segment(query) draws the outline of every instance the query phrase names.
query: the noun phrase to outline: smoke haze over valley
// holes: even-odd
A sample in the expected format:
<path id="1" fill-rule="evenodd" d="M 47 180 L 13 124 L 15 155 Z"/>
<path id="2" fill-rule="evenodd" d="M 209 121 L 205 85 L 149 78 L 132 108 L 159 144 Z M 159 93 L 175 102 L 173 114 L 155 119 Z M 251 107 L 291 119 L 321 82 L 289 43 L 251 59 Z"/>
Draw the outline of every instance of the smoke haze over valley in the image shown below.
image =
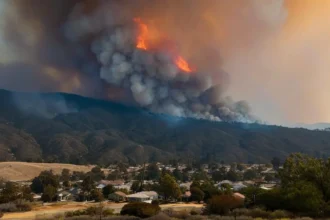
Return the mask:
<path id="1" fill-rule="evenodd" d="M 251 122 L 258 120 L 268 123 L 288 125 L 298 123 L 330 122 L 328 94 L 330 94 L 330 88 L 327 84 L 330 74 L 328 31 L 330 25 L 328 12 L 330 4 L 327 0 L 312 1 L 306 0 L 214 0 L 196 1 L 186 0 L 150 1 L 146 0 L 128 1 L 59 0 L 55 1 L 33 0 L 0 0 L 1 27 L 0 38 L 0 87 L 5 89 L 38 92 L 65 92 L 118 101 L 146 108 L 154 112 L 183 117 L 190 117 L 221 121 L 234 121 Z M 71 107 L 60 106 L 64 113 L 74 111 Z M 26 105 L 23 101 L 14 97 L 16 104 L 21 107 Z"/>

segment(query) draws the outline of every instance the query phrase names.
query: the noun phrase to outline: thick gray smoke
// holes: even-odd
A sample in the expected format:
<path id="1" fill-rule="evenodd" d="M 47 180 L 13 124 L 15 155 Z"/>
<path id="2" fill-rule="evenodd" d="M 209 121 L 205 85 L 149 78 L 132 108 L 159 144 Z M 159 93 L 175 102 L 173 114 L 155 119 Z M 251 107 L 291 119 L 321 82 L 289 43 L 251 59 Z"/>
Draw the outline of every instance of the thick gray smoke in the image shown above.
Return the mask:
<path id="1" fill-rule="evenodd" d="M 77 5 L 69 21 L 66 26 L 66 34 L 71 40 L 76 41 L 87 36 L 95 35 L 92 39 L 91 48 L 97 59 L 100 65 L 99 76 L 104 80 L 111 85 L 125 89 L 130 91 L 135 102 L 139 105 L 147 108 L 154 112 L 168 114 L 181 117 L 191 117 L 219 121 L 251 121 L 250 109 L 246 102 L 242 101 L 236 102 L 225 96 L 224 93 L 227 75 L 224 71 L 218 71 L 217 76 L 225 80 L 220 83 L 215 81 L 212 73 L 195 71 L 187 72 L 180 70 L 175 63 L 176 55 L 168 48 L 162 47 L 150 50 L 144 50 L 136 47 L 137 38 L 140 33 L 139 25 L 133 21 L 133 16 L 123 8 L 115 4 L 108 7 L 105 5 L 91 15 L 87 15 L 81 12 L 80 5 Z"/>
<path id="2" fill-rule="evenodd" d="M 174 0 L 70 0 L 47 1 L 43 0 L 12 0 L 7 2 L 2 28 L 4 36 L 0 36 L 7 44 L 7 50 L 11 52 L 10 57 L 0 57 L 0 61 L 5 58 L 6 63 L 0 66 L 0 86 L 21 91 L 56 91 L 77 93 L 89 96 L 99 97 L 136 104 L 155 112 L 184 117 L 192 117 L 220 121 L 251 121 L 250 109 L 245 101 L 236 102 L 226 95 L 229 76 L 222 68 L 221 59 L 222 49 L 227 47 L 218 42 L 229 37 L 220 33 L 219 28 L 214 26 L 214 20 L 219 21 L 219 25 L 229 30 L 235 26 L 234 30 L 242 28 L 227 22 L 233 20 L 232 15 L 238 12 L 244 17 L 246 12 L 254 14 L 255 0 L 241 1 L 224 0 L 220 2 L 216 0 L 195 1 L 187 0 L 178 1 Z M 144 21 L 154 21 L 168 37 L 161 46 L 147 51 L 136 48 L 137 35 L 140 31 L 138 25 L 132 20 L 138 16 Z M 174 61 L 179 54 L 196 66 L 196 70 L 188 73 L 179 69 Z M 27 70 L 18 71 L 23 66 L 30 67 Z M 14 71 L 16 77 L 7 77 Z M 214 15 L 223 15 L 221 20 Z M 20 80 L 24 75 L 24 83 Z M 259 28 L 253 30 L 259 33 Z"/>

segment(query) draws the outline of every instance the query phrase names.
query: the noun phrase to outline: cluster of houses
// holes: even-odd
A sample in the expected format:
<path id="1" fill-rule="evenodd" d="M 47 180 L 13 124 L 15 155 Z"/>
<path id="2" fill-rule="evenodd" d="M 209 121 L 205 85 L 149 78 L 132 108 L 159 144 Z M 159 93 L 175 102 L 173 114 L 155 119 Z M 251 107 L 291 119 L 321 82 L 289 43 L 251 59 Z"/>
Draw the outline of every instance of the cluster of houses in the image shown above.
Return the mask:
<path id="1" fill-rule="evenodd" d="M 123 192 L 130 192 L 132 185 L 134 181 L 125 181 L 121 179 L 116 180 L 102 180 L 97 183 L 96 188 L 101 191 L 104 187 L 108 185 L 112 185 L 116 190 L 114 193 L 110 194 L 108 199 L 115 202 L 131 202 L 135 201 L 152 203 L 150 201 L 161 199 L 157 192 L 153 191 L 145 191 L 131 194 L 127 194 Z M 225 184 L 230 186 L 235 193 L 247 187 L 252 185 L 257 186 L 265 190 L 269 190 L 276 186 L 277 182 L 266 182 L 261 179 L 261 180 L 233 182 L 228 180 L 224 180 L 215 184 L 219 189 Z M 81 193 L 81 189 L 78 187 L 73 187 L 70 189 L 58 189 L 57 195 L 58 201 L 68 201 L 77 200 L 77 199 Z M 179 183 L 180 187 L 188 190 L 182 195 L 182 200 L 188 200 L 191 195 L 189 189 L 192 182 Z M 163 169 L 171 171 L 175 169 L 184 170 L 187 166 L 182 165 L 174 167 L 170 165 L 166 165 L 158 164 L 159 169 Z M 144 167 L 140 166 L 130 167 L 127 169 L 127 173 L 138 172 Z M 267 168 L 262 170 L 260 174 L 273 174 L 277 172 L 271 168 Z M 250 165 L 245 169 L 256 169 L 259 165 Z M 210 173 L 210 170 L 206 164 L 203 168 L 205 172 Z M 109 173 L 116 170 L 115 166 L 109 166 Z M 41 200 L 41 195 L 34 195 L 34 200 Z M 231 168 L 230 165 L 223 165 L 228 172 Z M 153 183 L 152 181 L 144 181 L 144 184 Z M 196 170 L 191 170 L 188 174 L 193 174 Z M 76 183 L 82 182 L 81 180 Z"/>
<path id="2" fill-rule="evenodd" d="M 118 190 L 113 193 L 109 194 L 108 200 L 116 202 L 143 202 L 150 203 L 154 200 L 162 199 L 158 193 L 154 191 L 145 191 L 129 194 L 124 193 L 123 191 L 129 192 L 132 184 L 132 182 L 126 182 L 126 183 L 122 180 L 111 181 L 101 180 L 97 186 L 97 189 L 102 190 L 107 184 L 113 185 L 116 190 Z M 225 184 L 231 187 L 237 196 L 245 197 L 237 192 L 249 186 L 258 184 L 260 188 L 265 190 L 269 190 L 275 187 L 277 183 L 271 183 L 251 181 L 247 181 L 233 182 L 228 180 L 224 180 L 215 184 L 217 188 L 221 189 Z M 58 201 L 65 201 L 74 200 L 78 197 L 81 192 L 80 188 L 73 188 L 69 190 L 65 190 L 59 189 L 57 195 Z M 187 189 L 185 193 L 184 192 L 182 196 L 182 200 L 188 201 L 191 195 L 189 190 L 192 182 L 187 182 L 179 184 L 180 187 Z M 42 197 L 39 195 L 35 195 L 35 199 L 39 199 Z M 145 181 L 146 184 L 149 181 Z"/>

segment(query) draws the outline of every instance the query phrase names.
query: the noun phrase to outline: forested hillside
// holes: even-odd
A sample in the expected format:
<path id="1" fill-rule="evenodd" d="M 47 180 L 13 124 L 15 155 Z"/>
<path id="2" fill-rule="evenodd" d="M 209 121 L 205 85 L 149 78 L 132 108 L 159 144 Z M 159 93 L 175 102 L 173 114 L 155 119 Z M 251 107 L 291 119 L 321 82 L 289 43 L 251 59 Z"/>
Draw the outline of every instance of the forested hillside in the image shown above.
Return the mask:
<path id="1" fill-rule="evenodd" d="M 88 163 L 105 165 L 117 161 L 133 163 L 142 163 L 146 161 L 167 161 L 171 159 L 192 160 L 200 160 L 206 162 L 217 161 L 234 162 L 268 162 L 275 156 L 282 158 L 293 152 L 301 152 L 320 157 L 330 156 L 330 133 L 325 131 L 314 131 L 303 129 L 253 124 L 214 122 L 202 120 L 177 118 L 163 115 L 154 114 L 142 109 L 127 106 L 117 103 L 65 94 L 38 94 L 16 93 L 0 90 L 0 160 L 39 161 L 84 164 Z"/>

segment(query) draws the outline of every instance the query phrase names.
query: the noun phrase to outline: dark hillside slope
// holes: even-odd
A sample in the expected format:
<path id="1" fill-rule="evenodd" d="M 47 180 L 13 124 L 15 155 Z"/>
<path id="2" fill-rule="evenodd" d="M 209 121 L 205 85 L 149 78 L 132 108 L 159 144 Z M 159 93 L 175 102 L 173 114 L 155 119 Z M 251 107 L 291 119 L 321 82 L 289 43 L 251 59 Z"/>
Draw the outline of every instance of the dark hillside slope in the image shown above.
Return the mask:
<path id="1" fill-rule="evenodd" d="M 106 164 L 117 161 L 136 163 L 142 163 L 146 161 L 167 161 L 174 158 L 186 160 L 219 161 L 234 162 L 269 162 L 274 155 L 283 158 L 293 152 L 301 152 L 320 157 L 326 157 L 330 155 L 330 133 L 325 131 L 312 131 L 303 129 L 253 124 L 214 122 L 202 120 L 184 119 L 150 113 L 142 109 L 111 102 L 67 94 L 46 94 L 16 93 L 0 90 L 0 160 L 46 161 L 51 162 L 82 163 L 95 163 Z"/>

